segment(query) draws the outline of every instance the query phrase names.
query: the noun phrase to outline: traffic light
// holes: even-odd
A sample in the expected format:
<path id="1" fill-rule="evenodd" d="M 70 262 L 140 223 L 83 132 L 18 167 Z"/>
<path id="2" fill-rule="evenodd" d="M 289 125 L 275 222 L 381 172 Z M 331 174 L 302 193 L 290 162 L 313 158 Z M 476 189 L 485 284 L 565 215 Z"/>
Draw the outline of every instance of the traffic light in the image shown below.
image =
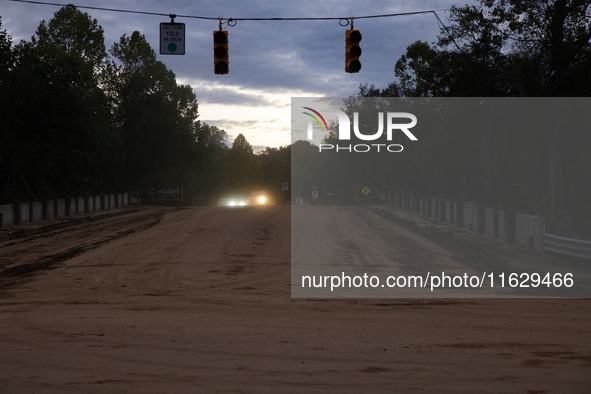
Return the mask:
<path id="1" fill-rule="evenodd" d="M 362 51 L 358 43 L 362 40 L 362 36 L 359 30 L 350 29 L 346 31 L 346 60 L 345 71 L 348 73 L 358 73 L 361 68 L 361 64 L 359 61 L 359 56 L 361 55 Z"/>
<path id="2" fill-rule="evenodd" d="M 215 74 L 228 74 L 229 70 L 228 51 L 228 32 L 226 31 L 219 30 L 213 32 L 214 40 L 214 70 Z"/>

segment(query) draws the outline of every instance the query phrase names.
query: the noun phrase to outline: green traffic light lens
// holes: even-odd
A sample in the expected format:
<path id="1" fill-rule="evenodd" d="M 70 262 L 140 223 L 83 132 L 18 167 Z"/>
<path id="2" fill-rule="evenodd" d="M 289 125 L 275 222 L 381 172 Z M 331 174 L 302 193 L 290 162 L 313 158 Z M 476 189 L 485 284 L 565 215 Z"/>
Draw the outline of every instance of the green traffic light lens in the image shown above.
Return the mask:
<path id="1" fill-rule="evenodd" d="M 220 61 L 215 64 L 215 72 L 218 73 L 226 73 L 228 70 L 228 65 L 227 63 L 223 61 Z"/>
<path id="2" fill-rule="evenodd" d="M 349 64 L 349 68 L 351 71 L 352 72 L 359 72 L 361 68 L 361 63 L 357 60 L 352 60 Z"/>

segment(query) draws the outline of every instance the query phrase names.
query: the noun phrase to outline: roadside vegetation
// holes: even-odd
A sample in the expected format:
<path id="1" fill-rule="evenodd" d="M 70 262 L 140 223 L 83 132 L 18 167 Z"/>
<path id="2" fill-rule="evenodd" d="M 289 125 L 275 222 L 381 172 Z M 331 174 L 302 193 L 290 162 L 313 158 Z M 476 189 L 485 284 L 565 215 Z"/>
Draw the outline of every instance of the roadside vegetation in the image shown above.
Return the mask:
<path id="1" fill-rule="evenodd" d="M 177 83 L 175 74 L 156 58 L 156 53 L 139 31 L 124 35 L 108 49 L 105 44 L 103 28 L 90 15 L 69 4 L 57 11 L 50 21 L 41 21 L 32 40 L 15 43 L 0 26 L 0 136 L 0 204 L 125 191 L 141 197 L 152 187 L 183 185 L 187 202 L 198 201 L 203 204 L 213 201 L 222 193 L 251 187 L 281 189 L 281 182 L 289 182 L 289 148 L 268 148 L 256 155 L 243 135 L 238 136 L 231 150 L 226 131 L 199 121 L 198 100 L 191 86 Z"/>

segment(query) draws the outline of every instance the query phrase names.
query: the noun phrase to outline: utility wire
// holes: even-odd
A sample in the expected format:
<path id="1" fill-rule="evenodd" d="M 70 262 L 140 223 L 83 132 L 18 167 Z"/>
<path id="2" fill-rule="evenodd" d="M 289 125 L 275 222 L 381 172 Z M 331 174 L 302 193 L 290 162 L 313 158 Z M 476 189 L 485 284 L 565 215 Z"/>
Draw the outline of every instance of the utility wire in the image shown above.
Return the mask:
<path id="1" fill-rule="evenodd" d="M 329 20 L 358 19 L 367 19 L 391 17 L 423 14 L 447 11 L 447 9 L 440 9 L 436 10 L 432 10 L 408 12 L 376 15 L 369 15 L 353 17 L 303 17 L 281 18 L 225 18 L 175 14 L 175 18 L 187 18 L 207 20 L 245 21 L 292 21 Z M 73 5 L 76 7 L 82 9 L 87 9 L 114 12 L 128 13 L 150 15 L 170 17 L 171 14 L 141 11 L 120 9 L 109 8 L 89 6 L 83 6 Z M 57 6 L 66 6 L 67 4 L 29 0 L 7 0 L 13 2 Z"/>
<path id="2" fill-rule="evenodd" d="M 443 27 L 457 48 L 462 51 L 447 28 L 436 12 L 441 12 L 448 11 L 448 9 L 429 10 L 397 13 L 359 16 L 355 17 L 302 17 L 248 18 L 228 18 L 210 17 L 190 15 L 172 14 L 159 13 L 143 11 L 119 9 L 90 6 L 81 6 L 73 5 L 77 8 L 113 12 L 127 13 L 160 16 L 175 18 L 186 18 L 206 20 L 216 20 L 220 22 L 223 20 L 227 21 L 230 26 L 234 26 L 239 21 L 289 21 L 340 20 L 369 19 L 428 14 L 433 13 L 438 21 Z M 34 4 L 43 5 L 58 6 L 62 7 L 68 5 L 59 3 L 37 1 L 31 0 L 7 0 L 13 2 Z M 349 23 L 342 25 L 345 26 Z"/>
<path id="3" fill-rule="evenodd" d="M 168 14 L 148 12 L 144 11 L 127 10 L 119 9 L 114 9 L 98 7 L 88 6 L 80 6 L 74 5 L 76 8 L 97 10 L 114 12 L 129 13 L 149 15 L 164 16 L 169 16 Z M 13 2 L 34 4 L 55 6 L 59 6 L 61 7 L 66 6 L 71 4 L 65 4 L 45 2 L 29 0 L 7 0 Z M 197 17 L 195 16 L 192 18 L 205 19 L 219 19 L 217 18 Z M 188 17 L 187 15 L 183 17 Z"/>

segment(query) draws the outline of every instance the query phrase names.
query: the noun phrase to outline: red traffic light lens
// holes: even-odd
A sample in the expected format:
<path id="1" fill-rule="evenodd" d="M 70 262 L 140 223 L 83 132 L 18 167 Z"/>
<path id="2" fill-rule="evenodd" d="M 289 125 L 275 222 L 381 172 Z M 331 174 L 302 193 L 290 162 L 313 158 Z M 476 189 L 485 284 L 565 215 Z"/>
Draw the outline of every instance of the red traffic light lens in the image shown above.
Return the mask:
<path id="1" fill-rule="evenodd" d="M 214 41 L 219 44 L 223 44 L 226 43 L 227 39 L 227 36 L 224 32 L 220 31 L 219 31 L 214 34 Z"/>
<path id="2" fill-rule="evenodd" d="M 362 40 L 362 36 L 360 32 L 358 31 L 352 31 L 349 36 L 349 40 L 353 43 L 357 43 L 361 41 Z"/>

